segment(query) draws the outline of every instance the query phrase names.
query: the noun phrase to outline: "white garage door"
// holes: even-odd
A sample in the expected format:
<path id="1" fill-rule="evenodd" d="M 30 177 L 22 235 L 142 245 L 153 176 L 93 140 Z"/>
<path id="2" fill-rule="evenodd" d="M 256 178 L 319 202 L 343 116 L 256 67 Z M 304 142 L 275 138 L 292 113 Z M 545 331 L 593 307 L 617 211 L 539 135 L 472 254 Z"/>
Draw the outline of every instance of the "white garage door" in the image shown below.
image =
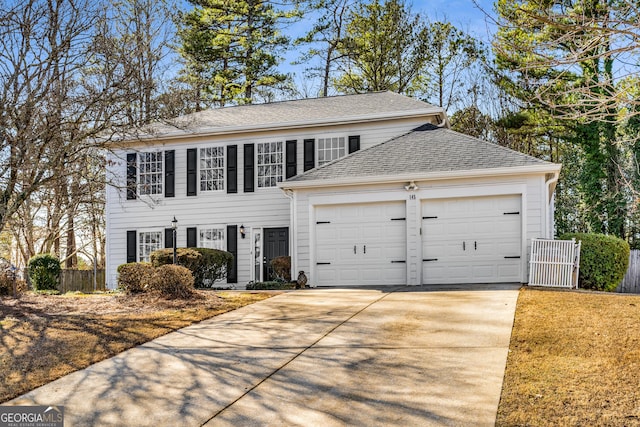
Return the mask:
<path id="1" fill-rule="evenodd" d="M 406 202 L 386 202 L 384 203 L 332 205 L 316 207 L 315 231 L 316 241 L 315 252 L 316 276 L 315 280 L 318 286 L 349 285 L 389 285 L 406 284 Z"/>
<path id="2" fill-rule="evenodd" d="M 521 282 L 521 276 L 521 197 L 517 195 L 431 200 L 422 202 L 422 233 L 423 283 L 430 284 Z"/>

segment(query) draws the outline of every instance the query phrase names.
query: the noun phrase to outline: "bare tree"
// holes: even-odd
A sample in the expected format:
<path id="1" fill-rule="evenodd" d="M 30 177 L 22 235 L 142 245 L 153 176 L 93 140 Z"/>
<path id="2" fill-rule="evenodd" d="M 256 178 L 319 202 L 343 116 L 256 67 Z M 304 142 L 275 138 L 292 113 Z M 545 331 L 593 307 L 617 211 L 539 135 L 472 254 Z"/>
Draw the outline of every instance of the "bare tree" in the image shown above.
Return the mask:
<path id="1" fill-rule="evenodd" d="M 31 0 L 21 3 L 0 3 L 0 232 L 10 223 L 16 245 L 21 247 L 22 256 L 26 259 L 35 253 L 52 251 L 70 260 L 69 265 L 77 265 L 76 256 L 88 243 L 84 236 L 78 236 L 76 232 L 84 226 L 85 219 L 80 216 L 91 206 L 90 214 L 95 219 L 102 203 L 101 192 L 105 182 L 98 165 L 92 160 L 96 149 L 120 126 L 124 126 L 119 106 L 131 98 L 130 90 L 136 77 L 140 82 L 140 75 L 132 72 L 120 72 L 123 68 L 116 63 L 105 65 L 96 53 L 101 5 L 93 0 Z M 150 111 L 143 102 L 137 109 L 138 120 L 146 121 Z M 100 230 L 90 232 L 99 239 L 95 246 L 96 256 L 100 256 Z M 143 89 L 139 98 L 148 100 L 148 89 Z"/>

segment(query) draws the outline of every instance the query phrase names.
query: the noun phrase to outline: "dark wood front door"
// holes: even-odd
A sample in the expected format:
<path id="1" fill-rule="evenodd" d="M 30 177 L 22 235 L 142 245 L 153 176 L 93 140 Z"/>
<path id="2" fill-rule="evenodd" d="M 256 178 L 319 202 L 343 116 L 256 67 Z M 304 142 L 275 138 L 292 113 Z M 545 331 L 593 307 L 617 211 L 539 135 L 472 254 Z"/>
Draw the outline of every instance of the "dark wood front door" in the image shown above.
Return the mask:
<path id="1" fill-rule="evenodd" d="M 271 266 L 271 260 L 276 257 L 289 255 L 289 243 L 288 228 L 284 227 L 285 228 L 264 228 L 264 246 L 263 269 L 263 279 L 267 281 L 275 279 Z"/>

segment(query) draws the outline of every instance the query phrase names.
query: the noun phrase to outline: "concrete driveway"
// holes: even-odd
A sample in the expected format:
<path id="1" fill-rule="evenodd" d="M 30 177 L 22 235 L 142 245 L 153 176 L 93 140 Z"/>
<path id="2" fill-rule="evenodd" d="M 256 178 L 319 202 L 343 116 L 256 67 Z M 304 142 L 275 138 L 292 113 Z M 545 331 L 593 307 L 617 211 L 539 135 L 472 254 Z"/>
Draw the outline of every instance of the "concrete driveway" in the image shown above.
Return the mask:
<path id="1" fill-rule="evenodd" d="M 383 425 L 422 426 L 437 425 L 492 426 L 495 422 L 519 286 L 476 285 L 452 287 L 399 287 L 379 289 L 315 289 L 286 293 L 177 331 L 60 379 L 16 399 L 8 404 L 65 405 L 65 426 L 179 425 L 184 426 L 368 426 Z"/>

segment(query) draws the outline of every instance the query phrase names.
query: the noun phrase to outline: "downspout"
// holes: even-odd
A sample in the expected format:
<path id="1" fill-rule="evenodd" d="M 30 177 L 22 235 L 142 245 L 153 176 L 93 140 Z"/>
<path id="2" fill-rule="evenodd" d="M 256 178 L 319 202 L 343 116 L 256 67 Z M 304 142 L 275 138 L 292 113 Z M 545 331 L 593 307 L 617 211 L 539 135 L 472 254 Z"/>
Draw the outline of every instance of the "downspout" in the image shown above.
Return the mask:
<path id="1" fill-rule="evenodd" d="M 548 199 L 547 203 L 545 205 L 545 210 L 547 225 L 547 238 L 554 238 L 554 224 L 553 211 L 554 205 L 555 191 L 556 185 L 559 179 L 559 171 L 555 171 L 545 182 L 547 191 Z"/>
<path id="2" fill-rule="evenodd" d="M 291 262 L 291 279 L 293 282 L 298 276 L 294 273 L 298 271 L 297 258 L 297 239 L 295 236 L 297 229 L 296 201 L 295 192 L 290 189 L 283 189 L 285 196 L 290 199 L 290 231 L 289 236 L 290 242 L 289 242 Z"/>

